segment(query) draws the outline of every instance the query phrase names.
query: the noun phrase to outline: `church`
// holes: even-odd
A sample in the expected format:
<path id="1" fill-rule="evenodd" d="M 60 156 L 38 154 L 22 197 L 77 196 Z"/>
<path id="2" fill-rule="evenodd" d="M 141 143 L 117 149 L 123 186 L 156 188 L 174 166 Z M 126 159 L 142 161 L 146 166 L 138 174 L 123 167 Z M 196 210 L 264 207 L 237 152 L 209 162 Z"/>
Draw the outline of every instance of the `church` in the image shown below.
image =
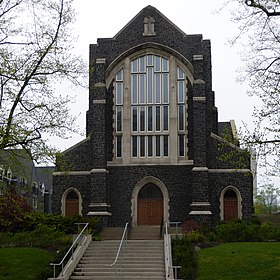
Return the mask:
<path id="1" fill-rule="evenodd" d="M 128 222 L 133 226 L 140 225 L 159 225 L 165 222 L 184 222 L 192 220 L 209 224 L 236 219 L 249 219 L 253 211 L 253 177 L 250 165 L 250 153 L 239 148 L 234 121 L 219 123 L 214 93 L 212 86 L 211 49 L 210 40 L 203 39 L 202 35 L 187 35 L 153 6 L 146 6 L 113 37 L 98 39 L 96 44 L 90 44 L 89 61 L 89 106 L 86 117 L 86 138 L 61 154 L 57 159 L 56 171 L 53 175 L 53 190 L 52 203 L 53 213 L 60 213 L 67 216 L 76 215 L 99 217 L 105 226 L 119 227 Z"/>

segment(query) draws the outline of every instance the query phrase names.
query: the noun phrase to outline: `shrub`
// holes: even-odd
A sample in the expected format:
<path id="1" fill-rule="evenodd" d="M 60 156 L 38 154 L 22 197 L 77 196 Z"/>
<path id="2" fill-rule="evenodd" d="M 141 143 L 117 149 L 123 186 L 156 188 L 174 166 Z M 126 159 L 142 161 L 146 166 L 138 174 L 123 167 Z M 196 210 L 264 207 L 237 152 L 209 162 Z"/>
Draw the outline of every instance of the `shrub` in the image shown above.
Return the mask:
<path id="1" fill-rule="evenodd" d="M 198 273 L 198 257 L 193 245 L 191 243 L 187 236 L 181 236 L 183 237 L 178 237 L 175 239 L 173 241 L 172 249 L 173 261 L 175 265 L 181 266 L 181 270 L 180 268 L 178 275 L 179 277 L 184 279 L 185 280 L 192 280 L 197 279 Z"/>
<path id="2" fill-rule="evenodd" d="M 14 232 L 20 231 L 25 223 L 25 220 L 26 216 L 31 210 L 27 200 L 19 195 L 14 189 L 10 189 L 12 190 L 7 191 L 2 195 L 0 197 L 0 231 L 3 232 L 7 231 Z"/>

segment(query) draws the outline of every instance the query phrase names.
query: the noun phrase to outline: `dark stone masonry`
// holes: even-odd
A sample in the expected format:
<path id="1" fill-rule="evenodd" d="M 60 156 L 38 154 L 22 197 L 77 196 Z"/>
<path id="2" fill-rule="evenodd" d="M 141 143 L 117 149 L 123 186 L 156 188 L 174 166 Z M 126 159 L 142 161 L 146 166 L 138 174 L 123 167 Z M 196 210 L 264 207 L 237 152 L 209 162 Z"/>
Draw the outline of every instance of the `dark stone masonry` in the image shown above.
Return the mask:
<path id="1" fill-rule="evenodd" d="M 117 34 L 112 38 L 98 39 L 96 44 L 90 45 L 89 62 L 89 105 L 86 122 L 87 132 L 86 139 L 67 150 L 57 160 L 57 170 L 53 176 L 53 212 L 68 215 L 98 216 L 103 220 L 103 224 L 110 226 L 123 226 L 127 221 L 134 225 L 158 225 L 165 222 L 194 220 L 198 222 L 214 223 L 222 220 L 249 219 L 253 210 L 253 177 L 250 168 L 250 155 L 235 144 L 230 143 L 223 139 L 228 133 L 233 143 L 237 143 L 234 122 L 218 123 L 218 115 L 212 88 L 211 47 L 210 40 L 204 40 L 202 35 L 187 35 L 156 9 L 149 5 L 141 11 Z M 224 154 L 234 154 L 234 160 Z"/>

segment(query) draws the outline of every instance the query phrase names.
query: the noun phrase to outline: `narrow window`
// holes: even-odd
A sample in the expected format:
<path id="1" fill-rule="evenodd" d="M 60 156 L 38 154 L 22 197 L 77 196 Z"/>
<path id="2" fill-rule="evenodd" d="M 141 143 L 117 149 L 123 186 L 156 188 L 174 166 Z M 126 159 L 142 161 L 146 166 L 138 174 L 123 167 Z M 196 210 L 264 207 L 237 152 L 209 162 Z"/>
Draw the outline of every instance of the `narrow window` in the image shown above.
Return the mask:
<path id="1" fill-rule="evenodd" d="M 122 130 L 122 110 L 123 108 L 121 106 L 117 106 L 117 123 L 116 128 L 117 132 L 121 132 Z"/>
<path id="2" fill-rule="evenodd" d="M 169 127 L 168 129 L 169 119 L 169 115 L 168 111 L 169 107 L 167 106 L 163 106 L 163 129 L 164 131 L 168 131 Z"/>
<path id="3" fill-rule="evenodd" d="M 140 109 L 140 131 L 145 131 L 145 109 L 147 109 L 143 106 L 141 106 Z"/>
<path id="4" fill-rule="evenodd" d="M 138 132 L 138 107 L 134 106 L 136 107 L 132 107 L 132 131 L 136 132 L 137 130 Z"/>
<path id="5" fill-rule="evenodd" d="M 179 105 L 178 108 L 178 130 L 180 131 L 184 131 L 184 105 Z"/>
<path id="6" fill-rule="evenodd" d="M 149 135 L 148 138 L 148 157 L 153 157 L 153 136 Z"/>
<path id="7" fill-rule="evenodd" d="M 185 136 L 180 134 L 179 137 L 179 156 L 181 157 L 185 156 Z"/>
<path id="8" fill-rule="evenodd" d="M 117 157 L 119 157 L 117 158 L 122 157 L 122 138 L 121 136 L 117 136 L 116 139 L 116 145 L 117 149 L 116 147 L 117 153 Z"/>
<path id="9" fill-rule="evenodd" d="M 140 98 L 139 103 L 141 104 L 145 104 L 146 102 L 146 74 L 142 74 L 140 75 L 139 76 L 139 100 Z"/>
<path id="10" fill-rule="evenodd" d="M 145 157 L 145 136 L 140 136 L 140 157 Z"/>
<path id="11" fill-rule="evenodd" d="M 137 104 L 138 102 L 138 76 L 136 75 L 132 75 L 131 80 L 132 85 L 131 86 L 132 90 L 131 91 L 131 96 L 132 104 Z"/>
<path id="12" fill-rule="evenodd" d="M 152 106 L 148 106 L 148 118 L 147 116 L 148 120 L 148 131 L 153 131 L 153 108 Z"/>
<path id="13" fill-rule="evenodd" d="M 137 143 L 137 136 L 132 136 L 132 155 L 133 157 L 137 157 L 138 146 Z"/>
<path id="14" fill-rule="evenodd" d="M 161 129 L 160 125 L 161 121 L 161 116 L 160 111 L 161 107 L 160 106 L 156 106 L 156 117 L 155 115 L 156 119 L 156 131 L 160 131 Z"/>
<path id="15" fill-rule="evenodd" d="M 160 146 L 161 148 L 160 140 L 160 136 L 157 135 L 156 138 L 156 157 L 160 157 L 161 153 L 160 155 Z"/>
<path id="16" fill-rule="evenodd" d="M 168 156 L 169 147 L 168 140 L 168 138 L 169 140 L 168 135 L 164 135 L 163 138 L 163 154 L 164 156 Z"/>

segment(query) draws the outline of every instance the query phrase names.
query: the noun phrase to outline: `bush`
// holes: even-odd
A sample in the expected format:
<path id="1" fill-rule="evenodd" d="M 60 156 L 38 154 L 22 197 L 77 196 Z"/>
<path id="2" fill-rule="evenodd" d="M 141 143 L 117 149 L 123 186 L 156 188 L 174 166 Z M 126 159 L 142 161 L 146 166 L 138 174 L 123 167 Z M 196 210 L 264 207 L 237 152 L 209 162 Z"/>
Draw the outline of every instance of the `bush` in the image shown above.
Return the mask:
<path id="1" fill-rule="evenodd" d="M 10 189 L 12 190 L 7 191 L 2 195 L 0 197 L 0 232 L 7 232 L 5 231 L 15 232 L 20 231 L 24 225 L 26 216 L 31 210 L 27 200 L 19 195 L 14 189 Z"/>
<path id="2" fill-rule="evenodd" d="M 183 236 L 181 237 L 177 237 L 177 238 L 173 240 L 172 249 L 173 261 L 175 265 L 181 266 L 181 270 L 180 268 L 178 275 L 179 277 L 184 279 L 185 280 L 193 280 L 197 279 L 198 273 L 198 257 L 193 245 L 191 243 L 188 237 L 187 236 Z"/>
<path id="3" fill-rule="evenodd" d="M 63 245 L 69 244 L 72 240 L 71 236 L 68 236 L 52 227 L 44 226 L 46 225 L 39 224 L 34 231 L 28 231 L 18 232 L 14 234 L 12 233 L 0 233 L 0 242 L 3 247 L 35 247 L 44 248 L 55 247 Z"/>
<path id="4" fill-rule="evenodd" d="M 94 235 L 99 233 L 100 229 L 99 227 L 99 223 L 98 219 L 94 218 L 77 216 L 70 217 L 66 217 L 61 215 L 55 214 L 49 214 L 37 212 L 32 212 L 26 216 L 26 221 L 25 225 L 24 230 L 33 231 L 37 226 L 39 224 L 54 228 L 58 231 L 64 232 L 66 234 L 72 234 L 77 233 L 77 225 L 74 223 L 89 223 L 88 230 L 89 228 L 90 233 Z"/>

